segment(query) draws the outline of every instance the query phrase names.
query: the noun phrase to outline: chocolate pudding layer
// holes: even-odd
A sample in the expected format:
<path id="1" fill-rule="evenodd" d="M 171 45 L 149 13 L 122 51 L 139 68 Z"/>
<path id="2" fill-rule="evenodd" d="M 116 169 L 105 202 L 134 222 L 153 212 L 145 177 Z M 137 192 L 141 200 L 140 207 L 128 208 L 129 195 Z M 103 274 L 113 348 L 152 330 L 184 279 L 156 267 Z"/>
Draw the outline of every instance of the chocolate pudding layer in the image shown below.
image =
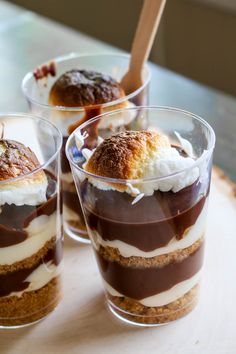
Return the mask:
<path id="1" fill-rule="evenodd" d="M 41 258 L 39 262 L 34 264 L 32 267 L 19 269 L 15 271 L 10 273 L 0 274 L 0 285 L 1 283 L 0 292 L 0 297 L 8 296 L 12 293 L 19 292 L 26 290 L 31 283 L 27 280 L 32 272 L 41 266 L 43 266 L 49 263 L 54 264 L 52 265 L 58 266 L 62 259 L 62 246 L 61 241 L 57 241 L 59 242 L 55 242 L 53 248 L 48 249 L 47 253 Z"/>
<path id="2" fill-rule="evenodd" d="M 18 244 L 25 241 L 30 236 L 28 233 L 27 228 L 33 220 L 43 215 L 50 217 L 57 210 L 57 206 L 56 185 L 55 178 L 47 171 L 45 171 L 48 183 L 47 192 L 46 196 L 48 201 L 38 206 L 24 205 L 19 206 L 14 204 L 5 204 L 1 207 L 0 220 L 0 248 L 9 247 Z"/>
<path id="3" fill-rule="evenodd" d="M 91 230 L 95 230 L 104 240 L 119 240 L 147 252 L 157 248 L 166 246 L 173 238 L 180 239 L 184 236 L 185 231 L 195 223 L 203 208 L 207 197 L 203 196 L 196 202 L 202 185 L 197 181 L 192 185 L 185 188 L 176 193 L 171 191 L 167 192 L 155 191 L 152 196 L 143 197 L 138 203 L 132 205 L 133 197 L 127 193 L 121 193 L 117 191 L 105 191 L 95 187 L 87 181 L 82 182 L 82 195 L 88 224 Z"/>
<path id="4" fill-rule="evenodd" d="M 70 172 L 71 173 L 70 165 L 68 160 L 66 156 L 65 149 L 66 144 L 68 137 L 63 137 L 63 142 L 61 152 L 61 167 L 62 173 L 66 173 Z"/>

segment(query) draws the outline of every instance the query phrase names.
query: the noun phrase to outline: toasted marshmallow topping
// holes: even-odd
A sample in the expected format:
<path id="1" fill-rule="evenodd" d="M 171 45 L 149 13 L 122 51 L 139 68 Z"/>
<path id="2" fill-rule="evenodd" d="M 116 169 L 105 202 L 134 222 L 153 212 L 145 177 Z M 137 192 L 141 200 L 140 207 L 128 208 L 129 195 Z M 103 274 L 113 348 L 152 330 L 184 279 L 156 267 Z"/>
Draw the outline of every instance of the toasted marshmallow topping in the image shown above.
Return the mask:
<path id="1" fill-rule="evenodd" d="M 105 74 L 88 70 L 73 69 L 61 75 L 54 83 L 49 92 L 48 103 L 52 105 L 66 107 L 81 107 L 76 111 L 60 111 L 52 112 L 51 119 L 56 126 L 60 129 L 63 135 L 66 136 L 72 132 L 78 126 L 88 119 L 87 114 L 88 109 L 95 107 L 96 109 L 96 115 L 123 108 L 135 106 L 134 104 L 125 99 L 125 93 L 119 82 Z M 106 129 L 112 127 L 117 127 L 128 124 L 135 118 L 136 113 L 132 111 L 128 111 L 124 114 L 117 114 L 111 117 L 111 119 L 101 119 L 98 125 L 98 129 Z M 123 99 L 122 101 L 110 106 L 103 106 L 107 103 L 116 101 L 119 99 Z M 89 119 L 93 116 L 89 115 Z"/>
<path id="2" fill-rule="evenodd" d="M 144 179 L 166 177 L 162 180 L 132 184 L 113 184 L 102 181 L 96 178 L 89 177 L 90 182 L 98 188 L 104 190 L 114 190 L 125 191 L 134 196 L 143 195 L 152 195 L 155 190 L 176 192 L 190 185 L 199 178 L 199 167 L 191 168 L 176 176 L 171 175 L 192 166 L 195 161 L 192 157 L 188 157 L 182 156 L 176 148 L 172 147 L 167 136 L 154 131 L 126 131 L 104 140 L 95 150 L 84 166 L 85 170 L 94 174 L 110 178 L 129 179 Z M 189 142 L 179 136 L 182 140 L 179 142 L 184 142 L 186 147 Z M 138 197 L 134 202 L 139 201 L 142 197 Z M 188 150 L 193 153 L 188 144 Z"/>
<path id="3" fill-rule="evenodd" d="M 125 92 L 119 83 L 107 74 L 102 73 L 90 70 L 77 69 L 73 69 L 63 74 L 56 80 L 51 89 L 49 95 L 49 103 L 53 105 L 68 107 L 78 107 L 98 105 L 113 101 L 125 96 Z"/>
<path id="4" fill-rule="evenodd" d="M 0 205 L 8 204 L 23 205 L 38 205 L 46 201 L 47 182 L 47 178 L 45 174 L 42 170 L 24 178 L 22 178 L 16 181 L 12 181 L 12 178 L 20 177 L 32 171 L 40 166 L 39 162 L 35 154 L 28 148 L 22 144 L 15 141 L 0 139 Z"/>

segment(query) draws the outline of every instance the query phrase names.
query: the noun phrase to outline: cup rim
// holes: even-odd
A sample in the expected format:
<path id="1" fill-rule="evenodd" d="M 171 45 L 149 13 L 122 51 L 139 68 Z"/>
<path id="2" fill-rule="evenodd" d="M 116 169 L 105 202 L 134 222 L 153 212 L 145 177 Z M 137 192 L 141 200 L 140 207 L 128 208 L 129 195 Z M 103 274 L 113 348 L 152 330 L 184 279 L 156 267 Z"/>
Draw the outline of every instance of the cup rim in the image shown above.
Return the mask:
<path id="1" fill-rule="evenodd" d="M 59 129 L 53 124 L 49 121 L 48 120 L 36 115 L 32 114 L 17 112 L 9 112 L 3 113 L 5 112 L 0 112 L 0 124 L 3 117 L 4 118 L 12 119 L 19 118 L 28 118 L 32 120 L 39 119 L 37 120 L 42 121 L 52 128 L 53 128 L 56 133 L 58 134 L 59 140 L 59 144 L 56 150 L 53 154 L 47 161 L 31 171 L 23 175 L 17 176 L 19 177 L 9 178 L 4 180 L 0 180 L 0 185 L 3 184 L 10 182 L 16 182 L 25 178 L 27 178 L 40 171 L 47 167 L 52 161 L 56 159 L 57 155 L 60 153 L 62 145 L 63 140 L 62 135 Z"/>
<path id="2" fill-rule="evenodd" d="M 104 113 L 97 116 L 80 125 L 68 138 L 65 149 L 67 158 L 71 165 L 77 170 L 81 172 L 91 178 L 91 177 L 107 183 L 118 184 L 128 184 L 126 183 L 135 184 L 158 181 L 162 181 L 165 179 L 177 176 L 198 166 L 204 159 L 206 160 L 210 158 L 213 152 L 215 145 L 215 134 L 213 129 L 208 122 L 199 116 L 186 110 L 181 109 L 172 107 L 162 106 L 157 106 L 154 105 L 150 106 L 140 106 L 129 108 L 120 109 L 109 112 Z M 176 112 L 181 113 L 185 115 L 195 119 L 205 126 L 209 131 L 210 133 L 209 148 L 202 153 L 201 156 L 196 159 L 192 165 L 185 168 L 179 171 L 160 177 L 156 177 L 137 179 L 127 179 L 113 178 L 102 176 L 97 175 L 86 171 L 75 163 L 70 157 L 70 155 L 68 151 L 70 143 L 76 132 L 81 130 L 90 124 L 104 117 L 110 116 L 110 115 L 123 112 L 125 111 L 138 110 L 140 109 L 162 111 Z"/>
<path id="3" fill-rule="evenodd" d="M 53 105 L 46 103 L 42 103 L 35 99 L 30 96 L 27 92 L 26 88 L 27 82 L 34 76 L 32 71 L 26 74 L 23 79 L 21 85 L 21 89 L 26 99 L 31 103 L 47 109 L 54 110 L 71 112 L 76 111 L 84 111 L 84 106 L 72 107 L 61 106 Z M 85 57 L 95 57 L 99 56 L 114 57 L 118 57 L 128 59 L 132 56 L 129 55 L 131 54 L 106 52 L 102 53 L 86 53 L 80 54 L 75 52 L 71 52 L 71 53 L 56 57 L 45 62 L 39 65 L 39 67 L 52 61 L 55 61 L 59 63 L 65 61 L 69 59 L 73 59 Z M 151 71 L 146 62 L 143 67 L 143 68 L 147 70 L 148 76 L 144 83 L 136 90 L 130 94 L 124 96 L 116 100 L 99 105 L 101 108 L 106 107 L 117 105 L 127 100 L 129 100 L 140 93 L 149 83 L 151 79 Z M 92 105 L 88 107 L 97 107 L 98 105 Z M 128 70 L 128 65 L 127 68 Z"/>

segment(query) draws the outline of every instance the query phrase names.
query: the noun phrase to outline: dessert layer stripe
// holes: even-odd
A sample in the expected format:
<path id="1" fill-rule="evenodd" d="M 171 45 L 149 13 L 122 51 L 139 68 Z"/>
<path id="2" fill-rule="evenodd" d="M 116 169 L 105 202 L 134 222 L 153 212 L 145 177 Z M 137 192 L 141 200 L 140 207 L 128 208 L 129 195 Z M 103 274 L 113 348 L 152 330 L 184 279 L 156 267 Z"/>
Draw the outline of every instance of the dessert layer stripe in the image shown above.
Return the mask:
<path id="1" fill-rule="evenodd" d="M 189 228 L 184 234 L 183 238 L 179 240 L 173 238 L 165 247 L 161 247 L 149 252 L 146 252 L 139 249 L 122 241 L 118 240 L 110 241 L 106 241 L 95 231 L 90 231 L 94 246 L 98 251 L 100 246 L 113 248 L 118 249 L 121 256 L 127 258 L 132 256 L 137 257 L 150 258 L 169 253 L 189 247 L 202 237 L 204 233 L 205 229 L 205 225 L 207 213 L 207 202 L 202 211 L 194 225 Z"/>
<path id="2" fill-rule="evenodd" d="M 202 242 L 199 248 L 193 253 L 181 261 L 169 263 L 168 265 L 161 267 L 148 267 L 144 268 L 134 267 L 126 267 L 116 262 L 105 259 L 97 252 L 96 253 L 98 263 L 102 277 L 107 283 L 117 291 L 125 296 L 138 300 L 155 295 L 170 289 L 177 284 L 190 278 L 200 271 L 203 263 L 204 246 L 204 242 Z"/>
<path id="3" fill-rule="evenodd" d="M 175 301 L 179 298 L 183 296 L 189 291 L 199 282 L 201 274 L 201 270 L 197 273 L 193 277 L 178 284 L 174 286 L 170 289 L 161 293 L 139 300 L 138 302 L 145 306 L 150 307 L 157 307 L 166 305 L 171 303 Z M 114 289 L 107 283 L 104 280 L 104 284 L 105 288 L 109 293 L 109 294 L 113 296 L 124 297 L 124 295 L 119 293 Z"/>
<path id="4" fill-rule="evenodd" d="M 29 284 L 27 288 L 22 291 L 14 292 L 10 293 L 7 297 L 12 296 L 21 296 L 24 292 L 28 292 L 35 291 L 42 288 L 51 281 L 51 280 L 59 275 L 61 271 L 61 264 L 58 266 L 54 266 L 56 265 L 51 262 L 46 263 L 48 264 L 42 264 L 37 267 L 25 280 L 25 282 Z"/>
<path id="5" fill-rule="evenodd" d="M 54 196 L 45 203 L 37 208 L 32 206 L 25 205 L 21 206 L 9 205 L 4 205 L 0 214 L 0 248 L 4 248 L 24 242 L 28 238 L 27 228 L 32 221 L 43 215 L 49 216 L 53 214 L 57 209 L 57 196 Z M 0 264 L 2 260 L 0 257 Z"/>
<path id="6" fill-rule="evenodd" d="M 184 233 L 190 226 L 194 225 L 202 210 L 206 201 L 206 197 L 202 197 L 196 204 L 189 209 L 178 214 L 168 219 L 160 220 L 156 222 L 132 223 L 116 222 L 116 221 L 103 218 L 87 209 L 86 210 L 88 224 L 91 230 L 96 230 L 105 241 L 110 241 L 119 240 L 125 243 L 133 246 L 145 252 L 150 252 L 158 248 L 167 246 L 173 238 L 181 239 L 183 237 Z M 129 215 L 129 209 L 125 212 Z"/>
<path id="7" fill-rule="evenodd" d="M 26 235 L 29 235 L 25 240 L 20 243 L 11 245 L 11 246 L 0 248 L 0 265 L 10 265 L 23 260 L 30 257 L 40 250 L 44 246 L 46 242 L 55 237 L 57 233 L 56 224 L 57 226 L 57 217 L 59 217 L 55 211 L 51 216 L 42 215 L 35 219 L 31 221 L 29 225 L 25 230 Z"/>
<path id="8" fill-rule="evenodd" d="M 55 245 L 54 249 L 49 249 L 46 255 L 42 258 L 40 262 L 29 268 L 20 269 L 13 272 L 8 272 L 4 274 L 0 274 L 0 285 L 1 283 L 0 292 L 0 297 L 7 296 L 12 293 L 17 292 L 23 291 L 23 290 L 27 289 L 31 282 L 25 280 L 30 276 L 30 274 L 33 272 L 41 265 L 46 266 L 47 263 L 50 262 L 56 266 L 59 264 L 62 258 L 62 247 L 60 239 Z"/>

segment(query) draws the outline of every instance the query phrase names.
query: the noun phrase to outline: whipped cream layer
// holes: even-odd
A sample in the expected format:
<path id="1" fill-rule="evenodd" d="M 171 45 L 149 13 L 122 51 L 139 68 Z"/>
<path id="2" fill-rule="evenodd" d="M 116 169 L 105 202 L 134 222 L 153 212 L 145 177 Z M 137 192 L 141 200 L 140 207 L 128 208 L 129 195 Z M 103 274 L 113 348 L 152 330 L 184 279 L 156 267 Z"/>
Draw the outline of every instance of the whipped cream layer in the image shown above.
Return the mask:
<path id="1" fill-rule="evenodd" d="M 56 277 L 60 275 L 62 266 L 61 267 L 61 263 L 57 266 L 51 262 L 47 262 L 49 263 L 42 264 L 33 271 L 32 272 L 24 281 L 29 283 L 28 287 L 22 291 L 13 292 L 6 296 L 7 297 L 15 296 L 19 297 L 24 293 L 38 290 L 42 288 L 46 285 L 52 280 Z"/>
<path id="2" fill-rule="evenodd" d="M 47 189 L 48 185 L 47 177 L 43 171 L 36 173 L 29 177 L 23 178 L 16 182 L 2 183 L 0 185 L 0 206 L 6 204 L 10 204 L 8 205 L 14 204 L 18 206 L 27 205 L 36 206 L 41 204 L 47 201 L 46 194 Z"/>
<path id="3" fill-rule="evenodd" d="M 190 246 L 203 237 L 205 231 L 205 227 L 207 214 L 207 200 L 197 220 L 194 225 L 187 230 L 184 234 L 183 238 L 179 240 L 175 238 L 172 239 L 167 246 L 158 248 L 150 252 L 145 252 L 137 248 L 122 241 L 118 240 L 111 241 L 105 240 L 96 231 L 89 229 L 88 230 L 91 235 L 91 239 L 94 246 L 96 250 L 99 250 L 100 246 L 114 248 L 119 250 L 120 255 L 126 258 L 134 256 L 137 257 L 150 258 L 177 251 L 177 250 L 184 249 Z"/>
<path id="4" fill-rule="evenodd" d="M 20 243 L 8 247 L 0 248 L 0 265 L 11 265 L 15 263 L 23 260 L 30 257 L 36 253 L 44 246 L 46 242 L 50 240 L 58 234 L 57 225 L 58 224 L 57 219 L 59 217 L 55 211 L 51 216 L 43 215 L 39 216 L 31 221 L 27 228 L 23 231 L 27 232 L 28 236 L 26 240 Z"/>
<path id="5" fill-rule="evenodd" d="M 177 284 L 170 289 L 158 294 L 139 300 L 134 300 L 145 306 L 150 307 L 154 307 L 163 306 L 175 301 L 183 296 L 193 288 L 200 281 L 201 271 L 199 271 L 199 272 L 189 279 L 188 279 Z M 106 289 L 108 293 L 112 296 L 124 297 L 125 296 L 121 294 L 112 287 L 104 280 L 103 279 L 105 289 Z"/>

